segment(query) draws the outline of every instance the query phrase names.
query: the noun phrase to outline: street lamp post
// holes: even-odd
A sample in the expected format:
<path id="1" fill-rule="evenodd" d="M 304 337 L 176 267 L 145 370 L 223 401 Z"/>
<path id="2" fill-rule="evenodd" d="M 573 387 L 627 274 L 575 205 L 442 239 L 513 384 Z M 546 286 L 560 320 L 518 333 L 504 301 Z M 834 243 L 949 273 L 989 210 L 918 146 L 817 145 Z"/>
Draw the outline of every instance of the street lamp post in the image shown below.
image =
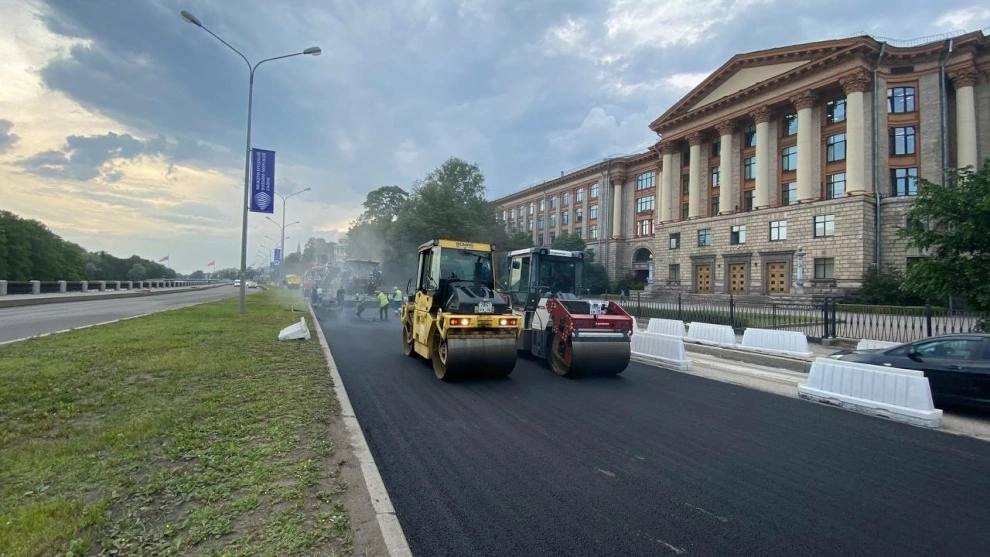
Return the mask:
<path id="1" fill-rule="evenodd" d="M 180 15 L 184 20 L 202 29 L 240 56 L 245 62 L 249 70 L 249 86 L 247 120 L 244 185 L 241 245 L 241 255 L 239 301 L 239 310 L 241 314 L 245 313 L 245 289 L 247 246 L 247 234 L 249 203 L 249 185 L 251 138 L 251 121 L 253 97 L 253 87 L 255 72 L 260 65 L 267 62 L 302 55 L 309 55 L 318 56 L 323 51 L 318 47 L 310 47 L 300 52 L 293 53 L 261 60 L 252 65 L 246 56 L 202 24 L 197 18 L 186 10 L 181 10 Z"/>
<path id="2" fill-rule="evenodd" d="M 311 190 L 310 186 L 303 189 L 284 196 L 276 192 L 276 194 L 282 201 L 282 210 L 281 243 L 280 241 L 281 256 L 284 261 L 285 255 L 285 250 L 284 246 L 285 242 L 286 214 L 286 201 L 292 197 Z M 284 268 L 280 267 L 280 274 L 284 279 L 285 273 Z M 292 224 L 297 224 L 300 222 L 298 221 Z"/>

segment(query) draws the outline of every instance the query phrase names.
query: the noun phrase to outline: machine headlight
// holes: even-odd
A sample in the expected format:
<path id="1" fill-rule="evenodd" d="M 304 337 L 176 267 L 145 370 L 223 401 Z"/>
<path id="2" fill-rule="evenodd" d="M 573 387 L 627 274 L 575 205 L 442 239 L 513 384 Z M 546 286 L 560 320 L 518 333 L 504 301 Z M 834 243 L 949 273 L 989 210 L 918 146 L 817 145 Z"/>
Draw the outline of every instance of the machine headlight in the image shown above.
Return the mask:
<path id="1" fill-rule="evenodd" d="M 499 321 L 499 325 L 502 326 L 515 326 L 517 322 L 515 318 L 500 318 Z"/>

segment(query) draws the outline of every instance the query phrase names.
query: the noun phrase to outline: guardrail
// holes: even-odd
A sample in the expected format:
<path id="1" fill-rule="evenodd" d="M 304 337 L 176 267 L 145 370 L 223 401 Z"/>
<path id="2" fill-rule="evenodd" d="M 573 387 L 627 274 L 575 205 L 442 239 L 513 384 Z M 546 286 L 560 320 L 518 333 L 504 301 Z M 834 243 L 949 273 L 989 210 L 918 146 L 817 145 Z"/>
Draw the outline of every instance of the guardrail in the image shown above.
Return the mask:
<path id="1" fill-rule="evenodd" d="M 31 295 L 99 291 L 116 291 L 154 289 L 194 286 L 198 285 L 219 284 L 229 281 L 219 280 L 158 279 L 150 279 L 139 281 L 120 280 L 108 281 L 41 281 L 37 280 L 25 281 L 16 281 L 0 280 L 0 296 L 15 295 Z"/>

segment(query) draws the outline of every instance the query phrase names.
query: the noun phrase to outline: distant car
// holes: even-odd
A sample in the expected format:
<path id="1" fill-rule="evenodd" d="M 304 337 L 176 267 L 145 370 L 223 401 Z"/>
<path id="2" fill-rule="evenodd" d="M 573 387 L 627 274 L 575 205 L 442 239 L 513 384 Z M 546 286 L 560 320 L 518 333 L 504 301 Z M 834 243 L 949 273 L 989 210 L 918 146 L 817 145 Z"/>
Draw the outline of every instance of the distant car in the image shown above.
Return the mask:
<path id="1" fill-rule="evenodd" d="M 250 289 L 254 289 L 258 288 L 258 286 L 257 282 L 253 281 L 247 281 L 246 286 Z"/>
<path id="2" fill-rule="evenodd" d="M 241 282 L 240 279 L 235 279 L 232 286 L 239 287 L 241 286 Z"/>
<path id="3" fill-rule="evenodd" d="M 929 381 L 934 399 L 938 402 L 990 408 L 990 334 L 971 333 L 939 336 L 913 342 L 886 349 L 841 351 L 829 356 L 834 359 L 922 371 Z"/>

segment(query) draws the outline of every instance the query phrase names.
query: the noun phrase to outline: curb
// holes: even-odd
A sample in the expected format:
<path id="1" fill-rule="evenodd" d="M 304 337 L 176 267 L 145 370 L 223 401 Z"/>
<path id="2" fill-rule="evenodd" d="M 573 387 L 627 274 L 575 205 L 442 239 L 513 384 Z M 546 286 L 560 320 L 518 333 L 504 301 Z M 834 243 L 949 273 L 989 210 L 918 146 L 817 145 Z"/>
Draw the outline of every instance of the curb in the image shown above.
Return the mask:
<path id="1" fill-rule="evenodd" d="M 382 536 L 389 555 L 393 557 L 412 557 L 411 551 L 379 471 L 349 399 L 348 395 L 319 322 L 311 305 L 307 303 L 311 317 L 333 381 L 335 392 L 341 408 L 341 417 L 350 436 L 350 442 L 360 466 Z"/>
<path id="2" fill-rule="evenodd" d="M 685 351 L 703 354 L 754 365 L 763 365 L 807 374 L 810 370 L 812 361 L 780 355 L 774 355 L 753 351 L 707 345 L 692 342 L 685 340 Z"/>
<path id="3" fill-rule="evenodd" d="M 196 291 L 228 286 L 224 284 L 199 286 L 176 289 L 152 291 L 154 290 L 147 290 L 128 291 L 122 293 L 116 292 L 109 294 L 91 294 L 87 295 L 69 294 L 62 296 L 54 296 L 43 298 L 19 299 L 0 299 L 0 308 L 29 306 L 71 302 L 88 301 L 153 296 Z"/>

